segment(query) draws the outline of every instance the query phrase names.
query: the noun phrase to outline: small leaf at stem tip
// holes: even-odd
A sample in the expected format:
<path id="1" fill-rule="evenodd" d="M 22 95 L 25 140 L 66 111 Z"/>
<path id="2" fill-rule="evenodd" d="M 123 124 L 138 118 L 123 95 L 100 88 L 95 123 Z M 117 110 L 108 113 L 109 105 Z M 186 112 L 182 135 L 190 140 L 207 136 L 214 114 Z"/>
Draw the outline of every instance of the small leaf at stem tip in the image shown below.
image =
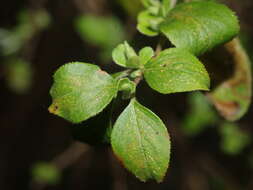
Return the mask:
<path id="1" fill-rule="evenodd" d="M 143 48 L 139 51 L 140 63 L 142 65 L 146 64 L 154 55 L 154 52 L 152 48 L 150 47 L 145 47 Z"/>
<path id="2" fill-rule="evenodd" d="M 64 118 L 69 121 L 75 123 L 79 123 L 97 114 L 103 110 L 111 101 L 115 96 L 117 92 L 117 83 L 115 79 L 95 65 L 86 63 L 75 62 L 73 63 L 65 64 L 58 69 L 54 75 L 54 82 L 52 87 L 50 91 L 53 101 L 52 105 L 49 108 L 49 112 L 50 112 Z"/>
<path id="3" fill-rule="evenodd" d="M 166 94 L 199 90 L 209 90 L 210 82 L 209 76 L 204 66 L 195 56 L 188 52 L 184 50 L 176 48 L 171 48 L 163 51 L 156 57 L 152 59 L 145 65 L 144 72 L 144 77 L 147 82 L 151 88 L 161 93 Z"/>
<path id="4" fill-rule="evenodd" d="M 233 11 L 224 5 L 217 3 L 209 1 L 204 1 L 202 2 L 192 2 L 179 4 L 175 8 L 170 11 L 168 15 L 160 26 L 160 30 L 176 47 L 185 49 L 196 55 L 202 54 L 218 45 L 222 44 L 229 41 L 238 34 L 239 30 L 239 25 L 238 20 Z"/>
<path id="5" fill-rule="evenodd" d="M 145 35 L 150 36 L 155 36 L 159 34 L 159 24 L 163 22 L 163 18 L 159 16 L 153 15 L 148 11 L 146 10 L 141 12 L 140 12 L 137 19 L 138 21 L 137 28 L 139 32 Z"/>
<path id="6" fill-rule="evenodd" d="M 114 78 L 117 79 L 119 79 L 125 77 L 127 77 L 129 75 L 130 71 L 131 70 L 125 70 L 123 71 L 117 72 L 110 75 Z"/>
<path id="7" fill-rule="evenodd" d="M 120 66 L 124 67 L 128 67 L 127 64 L 128 61 L 132 58 L 137 56 L 137 55 L 134 49 L 125 41 L 124 43 L 120 44 L 113 50 L 112 55 L 113 61 Z"/>
<path id="8" fill-rule="evenodd" d="M 136 68 L 140 68 L 140 64 L 141 66 L 140 62 L 140 58 L 138 56 L 134 56 L 130 58 L 126 63 L 126 67 L 129 68 L 134 68 L 132 69 Z"/>
<path id="9" fill-rule="evenodd" d="M 142 181 L 145 181 L 153 179 L 158 182 L 162 181 L 166 173 L 169 164 L 170 154 L 170 140 L 169 135 L 165 126 L 158 116 L 157 116 L 151 111 L 140 104 L 133 98 L 130 103 L 127 107 L 121 114 L 117 120 L 113 128 L 111 136 L 111 141 L 113 150 L 118 159 L 122 162 L 124 166 L 138 178 Z"/>
<path id="10" fill-rule="evenodd" d="M 118 80 L 118 91 L 127 91 L 131 93 L 131 94 L 135 92 L 136 88 L 136 84 L 132 81 L 127 78 L 122 78 Z"/>

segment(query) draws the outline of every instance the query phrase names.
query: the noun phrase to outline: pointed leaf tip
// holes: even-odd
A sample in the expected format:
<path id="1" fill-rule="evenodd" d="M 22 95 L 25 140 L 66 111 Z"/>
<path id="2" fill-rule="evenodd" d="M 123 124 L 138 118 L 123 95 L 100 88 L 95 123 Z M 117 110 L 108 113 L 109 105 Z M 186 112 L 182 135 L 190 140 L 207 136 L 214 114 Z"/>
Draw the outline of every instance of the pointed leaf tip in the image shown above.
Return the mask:
<path id="1" fill-rule="evenodd" d="M 130 171 L 138 178 L 142 181 L 146 181 L 152 179 L 156 180 L 158 182 L 162 181 L 166 173 L 169 164 L 170 154 L 170 140 L 169 135 L 165 126 L 161 120 L 151 111 L 140 104 L 133 98 L 130 103 L 127 107 L 122 113 L 117 120 L 113 128 L 111 138 L 112 147 L 115 154 L 125 167 Z"/>

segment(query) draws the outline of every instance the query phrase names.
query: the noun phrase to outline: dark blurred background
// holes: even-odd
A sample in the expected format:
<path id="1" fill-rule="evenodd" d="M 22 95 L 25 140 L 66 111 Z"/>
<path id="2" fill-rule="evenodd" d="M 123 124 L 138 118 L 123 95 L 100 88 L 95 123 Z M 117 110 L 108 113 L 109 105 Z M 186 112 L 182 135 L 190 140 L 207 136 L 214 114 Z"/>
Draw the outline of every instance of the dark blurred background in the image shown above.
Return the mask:
<path id="1" fill-rule="evenodd" d="M 8 47 L 0 53 L 0 92 L 1 96 L 0 113 L 0 190 L 30 189 L 67 190 L 101 189 L 130 190 L 139 189 L 216 190 L 253 190 L 253 172 L 252 119 L 253 111 L 252 106 L 247 114 L 239 121 L 235 123 L 226 123 L 216 112 L 213 108 L 202 108 L 201 95 L 192 93 L 184 93 L 168 95 L 162 95 L 153 91 L 143 82 L 138 86 L 137 95 L 138 99 L 162 118 L 169 130 L 172 142 L 172 155 L 168 172 L 164 182 L 158 185 L 154 182 L 142 183 L 124 169 L 113 156 L 108 145 L 94 145 L 83 144 L 75 140 L 71 132 L 71 124 L 64 120 L 49 113 L 47 109 L 51 102 L 49 91 L 52 84 L 52 75 L 59 66 L 72 61 L 81 61 L 97 64 L 110 73 L 122 70 L 111 62 L 110 53 L 112 48 L 120 42 L 127 39 L 137 49 L 146 45 L 156 47 L 157 38 L 147 38 L 136 31 L 136 15 L 142 8 L 139 0 L 16 0 L 2 1 L 0 8 L 0 38 Z M 253 0 L 224 0 L 222 1 L 235 11 L 240 19 L 241 29 L 240 37 L 250 57 L 253 57 Z M 207 122 L 197 123 L 205 118 L 207 114 L 213 114 Z M 100 39 L 93 39 L 93 35 L 103 36 Z M 105 29 L 108 25 L 114 26 L 110 29 Z M 88 13 L 89 17 L 79 17 Z M 87 27 L 91 30 L 91 34 L 87 33 Z M 208 110 L 205 112 L 199 111 L 199 109 Z M 190 125 L 192 129 L 184 127 Z M 195 101 L 196 96 L 200 103 Z M 108 36 L 103 33 L 108 32 Z M 8 38 L 7 42 L 3 41 Z"/>

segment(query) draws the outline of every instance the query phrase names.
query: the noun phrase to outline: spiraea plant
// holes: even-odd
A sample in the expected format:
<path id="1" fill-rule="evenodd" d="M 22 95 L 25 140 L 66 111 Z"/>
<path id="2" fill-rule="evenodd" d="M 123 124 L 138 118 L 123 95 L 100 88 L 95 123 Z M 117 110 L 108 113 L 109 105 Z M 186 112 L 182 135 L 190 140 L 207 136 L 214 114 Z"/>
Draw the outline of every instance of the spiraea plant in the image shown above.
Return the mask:
<path id="1" fill-rule="evenodd" d="M 173 0 L 142 0 L 145 10 L 139 13 L 137 29 L 141 33 L 148 36 L 159 36 L 169 42 L 170 46 L 164 47 L 159 41 L 156 52 L 150 47 L 144 47 L 137 52 L 126 42 L 121 43 L 112 51 L 113 62 L 126 70 L 118 73 L 109 74 L 93 64 L 88 63 L 74 62 L 63 65 L 54 73 L 54 82 L 50 91 L 53 101 L 48 111 L 73 123 L 78 124 L 91 118 L 103 119 L 108 130 L 103 131 L 101 138 L 107 136 L 115 155 L 129 171 L 142 181 L 153 180 L 161 182 L 165 175 L 169 165 L 171 146 L 169 134 L 163 121 L 154 113 L 139 102 L 135 94 L 138 84 L 144 79 L 153 90 L 163 94 L 167 94 L 200 90 L 209 92 L 210 84 L 209 75 L 204 65 L 197 57 L 217 46 L 224 44 L 232 40 L 227 46 L 234 54 L 235 59 L 240 59 L 234 75 L 207 95 L 224 117 L 230 120 L 237 120 L 246 112 L 250 102 L 251 91 L 250 87 L 251 79 L 247 55 L 243 52 L 238 39 L 234 39 L 239 31 L 239 23 L 235 13 L 226 6 L 212 1 L 196 1 L 176 4 Z M 99 117 L 103 111 L 108 112 L 105 108 L 119 96 L 123 99 L 129 99 L 129 104 L 119 116 L 113 124 L 109 118 Z M 239 58 L 235 54 L 240 54 Z M 240 97 L 248 97 L 243 99 Z"/>

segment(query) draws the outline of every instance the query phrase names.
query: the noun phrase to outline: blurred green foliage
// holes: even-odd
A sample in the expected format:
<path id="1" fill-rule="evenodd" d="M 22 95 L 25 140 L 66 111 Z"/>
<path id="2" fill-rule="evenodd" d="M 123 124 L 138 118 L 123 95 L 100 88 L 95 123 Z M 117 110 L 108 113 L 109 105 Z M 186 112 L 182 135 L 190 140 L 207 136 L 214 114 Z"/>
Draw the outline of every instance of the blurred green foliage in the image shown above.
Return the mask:
<path id="1" fill-rule="evenodd" d="M 251 143 L 251 138 L 249 134 L 245 131 L 242 131 L 237 124 L 233 123 L 225 122 L 220 126 L 219 131 L 222 139 L 221 144 L 221 149 L 222 149 L 224 153 L 228 154 L 233 155 L 239 154 L 245 147 Z"/>
<path id="2" fill-rule="evenodd" d="M 50 22 L 50 18 L 48 14 L 44 10 L 40 10 L 36 12 L 30 12 L 27 10 L 23 10 L 18 16 L 17 21 L 18 19 L 18 23 L 14 28 L 10 29 L 12 30 L 0 29 L 0 52 L 5 56 L 11 55 L 18 52 L 31 37 L 35 35 L 36 32 L 41 30 L 44 29 L 49 26 Z"/>
<path id="3" fill-rule="evenodd" d="M 193 137 L 198 135 L 209 127 L 213 126 L 217 127 L 217 130 L 221 138 L 220 146 L 222 151 L 226 154 L 232 155 L 236 155 L 241 153 L 245 147 L 251 143 L 251 136 L 248 132 L 241 130 L 239 125 L 233 122 L 227 122 L 223 119 L 219 117 L 213 106 L 211 105 L 206 96 L 199 92 L 194 92 L 189 95 L 188 100 L 190 105 L 190 109 L 187 113 L 182 123 L 182 129 L 184 133 L 188 136 Z"/>
<path id="4" fill-rule="evenodd" d="M 141 0 L 130 0 L 132 1 L 126 0 L 117 0 L 118 2 L 125 10 L 131 17 L 136 17 L 138 13 L 143 7 L 141 3 Z"/>
<path id="5" fill-rule="evenodd" d="M 6 72 L 6 80 L 8 85 L 11 90 L 19 94 L 22 94 L 27 92 L 30 88 L 32 84 L 33 70 L 31 64 L 27 63 L 26 61 L 19 58 L 11 58 L 6 64 L 5 70 Z"/>
<path id="6" fill-rule="evenodd" d="M 27 92 L 30 88 L 32 84 L 33 70 L 31 63 L 28 62 L 30 52 L 24 52 L 27 50 L 27 46 L 30 46 L 29 41 L 37 34 L 48 27 L 50 23 L 50 16 L 46 11 L 42 10 L 33 11 L 24 9 L 20 12 L 17 17 L 17 25 L 10 29 L 6 29 L 0 28 L 0 55 L 3 56 L 3 65 L 5 72 L 5 79 L 10 89 L 16 93 L 23 94 Z"/>
<path id="7" fill-rule="evenodd" d="M 101 59 L 107 59 L 111 56 L 111 52 L 114 47 L 115 46 L 124 40 L 126 35 L 123 27 L 118 18 L 114 16 L 103 16 L 87 15 L 83 15 L 77 18 L 75 23 L 76 29 L 80 36 L 83 40 L 88 42 L 99 47 L 102 50 L 100 55 Z"/>
<path id="8" fill-rule="evenodd" d="M 61 174 L 59 170 L 56 167 L 49 163 L 43 162 L 37 162 L 33 167 L 31 172 L 32 174 L 33 179 L 37 182 L 39 182 L 53 185 L 58 183 L 60 182 Z"/>
<path id="9" fill-rule="evenodd" d="M 185 134 L 190 136 L 194 136 L 199 134 L 209 126 L 211 126 L 217 123 L 218 119 L 218 117 L 216 113 L 207 99 L 202 93 L 198 92 L 194 92 L 194 93 L 189 94 L 188 101 L 190 106 L 190 110 L 186 113 L 185 119 L 183 121 L 182 128 Z"/>

